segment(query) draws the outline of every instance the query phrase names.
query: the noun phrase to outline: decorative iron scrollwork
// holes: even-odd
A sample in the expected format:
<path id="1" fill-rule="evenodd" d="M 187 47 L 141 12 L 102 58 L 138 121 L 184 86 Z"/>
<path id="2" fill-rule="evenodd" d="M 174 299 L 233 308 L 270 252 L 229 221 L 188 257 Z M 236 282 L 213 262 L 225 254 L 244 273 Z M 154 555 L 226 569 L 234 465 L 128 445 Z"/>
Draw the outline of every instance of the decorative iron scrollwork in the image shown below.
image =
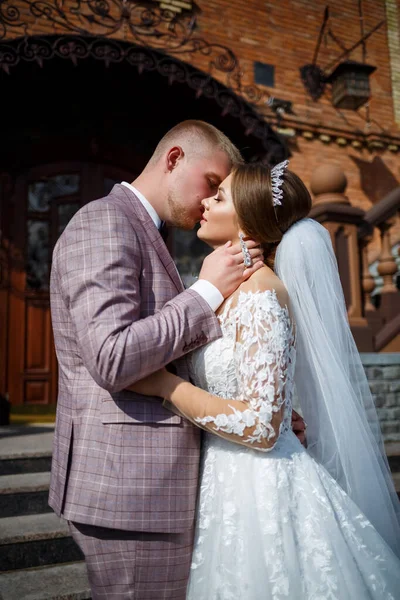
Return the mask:
<path id="1" fill-rule="evenodd" d="M 194 36 L 195 15 L 180 15 L 171 10 L 161 8 L 140 2 L 132 2 L 128 0 L 28 0 L 0 0 L 0 40 L 11 36 L 43 34 L 43 28 L 37 29 L 38 21 L 51 22 L 55 34 L 66 33 L 120 39 L 140 45 L 161 49 L 165 52 L 172 55 L 199 53 L 210 57 L 210 66 L 224 72 L 232 72 L 237 66 L 237 60 L 231 49 L 219 44 L 211 44 L 201 38 Z"/>
<path id="2" fill-rule="evenodd" d="M 52 25 L 55 35 L 68 34 L 75 36 L 70 47 L 64 45 L 59 51 L 67 54 L 74 60 L 79 58 L 79 50 L 86 52 L 85 45 L 80 47 L 76 36 L 87 36 L 109 40 L 109 46 L 99 44 L 98 51 L 107 52 L 105 59 L 107 64 L 117 61 L 119 56 L 118 42 L 123 41 L 130 42 L 143 47 L 159 50 L 172 56 L 185 58 L 189 55 L 197 53 L 209 59 L 208 74 L 212 75 L 215 71 L 225 74 L 228 87 L 254 105 L 264 104 L 268 96 L 266 91 L 253 84 L 246 84 L 237 58 L 233 51 L 224 45 L 211 43 L 195 35 L 196 14 L 178 14 L 171 10 L 159 8 L 148 2 L 136 2 L 125 0 L 0 0 L 0 44 L 0 67 L 7 71 L 16 64 L 17 59 L 9 49 L 6 41 L 21 37 L 43 36 L 44 26 Z M 28 61 L 28 54 L 41 65 L 50 50 L 43 41 L 38 46 L 28 41 L 24 47 L 24 59 Z M 177 78 L 179 74 L 174 72 L 175 66 L 171 70 L 171 78 Z M 198 93 L 204 92 L 200 86 Z"/>

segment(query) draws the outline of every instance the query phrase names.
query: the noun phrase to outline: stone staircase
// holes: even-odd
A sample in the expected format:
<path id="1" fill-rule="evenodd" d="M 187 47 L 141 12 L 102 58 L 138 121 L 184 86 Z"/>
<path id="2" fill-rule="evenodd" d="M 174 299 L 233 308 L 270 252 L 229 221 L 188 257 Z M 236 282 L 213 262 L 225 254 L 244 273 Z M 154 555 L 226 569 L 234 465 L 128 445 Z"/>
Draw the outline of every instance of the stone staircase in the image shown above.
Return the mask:
<path id="1" fill-rule="evenodd" d="M 400 498 L 400 441 L 395 442 L 388 442 L 385 444 L 386 452 L 388 459 L 398 497 Z"/>
<path id="2" fill-rule="evenodd" d="M 71 537 L 66 523 L 55 515 L 47 503 L 50 476 L 51 448 L 53 433 L 53 425 L 33 425 L 28 427 L 0 427 L 0 600 L 85 600 L 91 597 L 83 558 L 79 549 Z M 400 442 L 387 443 L 387 452 L 397 491 L 400 497 Z"/>
<path id="3" fill-rule="evenodd" d="M 79 549 L 71 537 L 66 522 L 58 518 L 47 504 L 50 477 L 51 451 L 54 425 L 33 425 L 24 427 L 0 427 L 0 599 L 6 600 L 82 600 L 91 598 L 83 557 Z"/>

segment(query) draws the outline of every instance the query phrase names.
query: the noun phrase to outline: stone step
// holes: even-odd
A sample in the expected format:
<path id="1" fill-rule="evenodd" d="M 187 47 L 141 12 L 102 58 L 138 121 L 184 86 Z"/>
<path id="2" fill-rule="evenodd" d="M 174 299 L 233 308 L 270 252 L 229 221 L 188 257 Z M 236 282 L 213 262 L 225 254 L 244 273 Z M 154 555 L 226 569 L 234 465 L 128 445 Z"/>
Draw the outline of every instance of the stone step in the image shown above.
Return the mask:
<path id="1" fill-rule="evenodd" d="M 400 442 L 387 442 L 385 445 L 385 450 L 387 455 L 389 466 L 391 470 L 394 483 L 397 494 L 400 501 Z"/>
<path id="2" fill-rule="evenodd" d="M 390 468 L 393 474 L 400 472 L 400 442 L 390 442 L 385 444 L 385 448 Z"/>
<path id="3" fill-rule="evenodd" d="M 0 519 L 0 571 L 14 570 L 82 560 L 83 556 L 80 550 L 70 535 L 67 523 L 52 513 L 8 517 Z"/>
<path id="4" fill-rule="evenodd" d="M 392 474 L 393 479 L 396 491 L 399 496 L 400 492 L 400 472 L 398 472 Z M 400 496 L 399 497 L 400 499 Z"/>
<path id="5" fill-rule="evenodd" d="M 0 476 L 0 514 L 2 518 L 14 516 L 18 516 L 34 514 L 52 511 L 48 504 L 48 496 L 50 477 L 50 472 L 44 472 L 42 473 L 32 473 L 8 475 Z"/>
<path id="6" fill-rule="evenodd" d="M 43 424 L 41 425 L 19 426 L 4 426 L 0 427 L 0 476 L 5 475 L 39 472 L 49 471 L 51 466 L 52 443 L 54 432 L 54 424 Z"/>
<path id="7" fill-rule="evenodd" d="M 34 473 L 50 471 L 51 465 L 51 453 L 47 456 L 42 456 L 5 459 L 0 459 L 0 476 L 6 475 L 30 473 Z"/>
<path id="8" fill-rule="evenodd" d="M 86 600 L 91 598 L 90 589 L 87 577 L 86 568 L 84 562 L 70 563 L 15 571 L 4 573 L 0 576 L 0 598 L 3 600 Z"/>

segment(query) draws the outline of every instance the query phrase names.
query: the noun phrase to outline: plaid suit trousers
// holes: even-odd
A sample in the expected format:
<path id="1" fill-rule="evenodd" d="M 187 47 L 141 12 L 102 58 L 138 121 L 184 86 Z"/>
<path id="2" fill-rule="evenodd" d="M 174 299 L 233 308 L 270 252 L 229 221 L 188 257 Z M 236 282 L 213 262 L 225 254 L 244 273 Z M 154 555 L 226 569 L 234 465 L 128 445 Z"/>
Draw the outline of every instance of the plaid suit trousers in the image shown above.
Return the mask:
<path id="1" fill-rule="evenodd" d="M 193 540 L 193 530 L 178 534 L 149 533 L 118 530 L 69 522 L 70 531 L 74 539 L 84 553 L 93 600 L 185 600 L 189 573 Z"/>

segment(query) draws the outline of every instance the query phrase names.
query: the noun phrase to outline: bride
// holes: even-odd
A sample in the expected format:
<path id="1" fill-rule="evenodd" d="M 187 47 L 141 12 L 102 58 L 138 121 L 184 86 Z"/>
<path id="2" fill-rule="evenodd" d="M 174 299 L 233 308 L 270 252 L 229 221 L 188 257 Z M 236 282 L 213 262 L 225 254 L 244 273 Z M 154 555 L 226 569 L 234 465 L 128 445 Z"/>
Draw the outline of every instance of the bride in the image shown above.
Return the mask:
<path id="1" fill-rule="evenodd" d="M 309 194 L 301 180 L 287 168 L 287 161 L 271 169 L 260 165 L 241 165 L 221 184 L 217 196 L 203 201 L 204 213 L 198 236 L 214 248 L 240 238 L 245 266 L 249 255 L 245 243 L 247 235 L 260 242 L 264 250 L 265 266 L 251 276 L 220 308 L 218 316 L 224 337 L 194 352 L 190 357 L 193 385 L 163 369 L 132 386 L 137 392 L 164 397 L 164 404 L 206 430 L 193 557 L 187 596 L 188 600 L 323 600 L 400 599 L 400 545 L 399 502 L 394 491 L 371 394 L 348 323 L 345 304 L 329 234 L 320 224 L 306 217 L 312 204 Z M 295 388 L 308 429 L 306 450 L 291 430 L 292 401 Z"/>

